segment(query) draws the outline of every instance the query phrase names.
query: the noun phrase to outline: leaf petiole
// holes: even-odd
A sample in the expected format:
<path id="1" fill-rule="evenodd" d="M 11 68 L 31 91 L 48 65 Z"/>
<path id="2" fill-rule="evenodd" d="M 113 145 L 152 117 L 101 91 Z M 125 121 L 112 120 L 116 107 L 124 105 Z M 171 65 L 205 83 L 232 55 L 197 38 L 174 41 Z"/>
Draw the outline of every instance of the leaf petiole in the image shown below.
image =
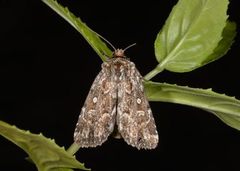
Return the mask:
<path id="1" fill-rule="evenodd" d="M 144 80 L 149 81 L 150 80 L 158 74 L 164 70 L 164 68 L 162 64 L 160 63 L 161 64 L 157 65 L 158 66 L 154 68 L 154 69 L 144 76 Z"/>
<path id="2" fill-rule="evenodd" d="M 80 149 L 80 146 L 74 142 L 73 143 L 66 151 L 70 154 L 73 155 Z"/>

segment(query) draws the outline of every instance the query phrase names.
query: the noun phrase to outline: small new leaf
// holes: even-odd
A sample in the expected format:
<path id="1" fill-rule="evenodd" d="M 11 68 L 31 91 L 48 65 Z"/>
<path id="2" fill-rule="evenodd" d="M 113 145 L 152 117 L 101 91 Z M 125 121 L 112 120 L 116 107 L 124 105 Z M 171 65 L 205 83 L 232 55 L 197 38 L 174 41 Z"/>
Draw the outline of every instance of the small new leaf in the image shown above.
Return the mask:
<path id="1" fill-rule="evenodd" d="M 28 154 L 30 158 L 36 165 L 39 171 L 72 171 L 73 168 L 85 170 L 89 170 L 84 167 L 84 164 L 81 163 L 76 160 L 75 157 L 66 152 L 64 148 L 63 147 L 59 147 L 54 141 L 54 140 L 46 138 L 41 134 L 34 134 L 27 131 L 22 130 L 14 126 L 12 126 L 2 121 L 0 121 L 0 135 L 1 135 L 21 148 Z"/>

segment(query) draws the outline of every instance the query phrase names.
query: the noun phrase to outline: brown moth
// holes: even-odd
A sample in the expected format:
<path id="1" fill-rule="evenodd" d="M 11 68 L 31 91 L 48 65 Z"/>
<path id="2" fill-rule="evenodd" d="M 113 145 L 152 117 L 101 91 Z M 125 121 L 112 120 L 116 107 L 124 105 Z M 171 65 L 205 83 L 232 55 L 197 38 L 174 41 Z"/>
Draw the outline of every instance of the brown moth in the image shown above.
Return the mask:
<path id="1" fill-rule="evenodd" d="M 129 61 L 124 54 L 124 51 L 130 47 L 130 46 L 124 49 L 115 49 L 112 58 L 102 64 L 102 69 L 95 79 L 79 116 L 78 122 L 77 122 L 74 134 L 74 141 L 81 147 L 95 147 L 102 144 L 115 129 L 122 138 L 130 145 L 139 149 L 155 149 L 158 143 L 158 134 L 153 116 L 147 99 L 144 93 L 143 79 L 133 62 Z"/>

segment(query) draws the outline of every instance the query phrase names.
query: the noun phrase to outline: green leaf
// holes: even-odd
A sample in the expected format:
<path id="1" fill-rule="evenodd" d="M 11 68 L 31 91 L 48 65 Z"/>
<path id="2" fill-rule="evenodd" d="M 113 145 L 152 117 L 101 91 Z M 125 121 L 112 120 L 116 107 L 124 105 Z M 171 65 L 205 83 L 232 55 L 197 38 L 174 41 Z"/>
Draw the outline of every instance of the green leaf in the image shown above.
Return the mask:
<path id="1" fill-rule="evenodd" d="M 83 170 L 87 170 L 82 163 L 78 162 L 75 158 L 75 157 L 66 152 L 64 148 L 59 147 L 54 141 L 45 137 L 41 134 L 33 134 L 28 131 L 25 131 L 10 125 L 2 121 L 0 121 L 0 135 L 1 135 L 21 148 L 28 154 L 30 158 L 36 165 L 39 171 L 72 171 L 72 168 L 82 169 Z"/>
<path id="2" fill-rule="evenodd" d="M 240 130 L 240 125 L 239 127 L 240 123 L 240 116 L 232 116 L 228 115 L 225 113 L 218 112 L 212 111 L 208 111 L 214 114 L 215 115 L 220 119 L 226 124 L 238 130 Z"/>
<path id="3" fill-rule="evenodd" d="M 236 27 L 237 29 L 236 23 L 228 21 L 223 31 L 222 35 L 222 39 L 219 43 L 217 47 L 215 49 L 213 53 L 207 57 L 205 61 L 202 62 L 202 65 L 205 65 L 218 59 L 222 57 L 227 53 L 234 41 L 234 39 L 236 35 Z"/>
<path id="4" fill-rule="evenodd" d="M 82 22 L 82 20 L 69 11 L 67 7 L 64 7 L 59 4 L 56 0 L 41 0 L 46 4 L 62 17 L 76 29 L 86 40 L 95 51 L 101 58 L 104 62 L 105 61 L 107 60 L 107 56 L 111 57 L 112 56 L 112 52 L 100 38 L 97 33 L 90 29 L 86 24 Z"/>
<path id="5" fill-rule="evenodd" d="M 240 101 L 232 97 L 226 96 L 226 95 L 213 92 L 211 89 L 203 89 L 193 88 L 182 86 L 173 85 L 165 83 L 157 83 L 148 81 L 150 82 L 145 82 L 145 88 L 147 96 L 150 101 L 158 101 L 175 103 L 197 107 L 202 109 L 213 113 L 217 116 L 224 122 L 228 125 L 236 129 L 240 130 Z"/>
<path id="6" fill-rule="evenodd" d="M 155 43 L 155 54 L 157 59 L 159 63 L 158 68 L 162 69 L 163 68 L 175 72 L 186 72 L 191 71 L 201 66 L 205 63 L 212 60 L 213 56 L 211 56 L 217 46 L 222 38 L 222 33 L 225 26 L 226 25 L 227 15 L 228 0 L 179 0 L 179 2 L 175 5 L 163 28 L 157 36 Z"/>

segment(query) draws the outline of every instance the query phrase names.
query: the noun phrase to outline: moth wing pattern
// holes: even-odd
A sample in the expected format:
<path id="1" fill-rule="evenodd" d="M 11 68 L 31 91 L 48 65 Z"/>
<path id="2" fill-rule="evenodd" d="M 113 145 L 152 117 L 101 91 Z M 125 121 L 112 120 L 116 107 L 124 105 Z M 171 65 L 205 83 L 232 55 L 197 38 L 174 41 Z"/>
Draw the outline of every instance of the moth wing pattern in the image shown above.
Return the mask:
<path id="1" fill-rule="evenodd" d="M 106 141 L 109 135 L 113 132 L 116 118 L 116 93 L 117 89 L 116 82 L 112 81 L 111 72 L 109 64 L 106 62 L 102 64 L 102 69 L 95 79 L 91 87 L 83 107 L 82 107 L 76 127 L 74 133 L 74 141 L 81 147 L 95 147 L 101 144 Z"/>
<path id="2" fill-rule="evenodd" d="M 149 103 L 144 93 L 143 79 L 139 72 L 135 66 L 133 62 L 128 61 L 128 63 L 122 71 L 122 79 L 118 86 L 118 95 L 117 116 L 117 120 L 118 130 L 126 142 L 130 145 L 135 147 L 139 149 L 153 149 L 157 147 L 158 141 L 158 134 L 155 123 Z"/>

